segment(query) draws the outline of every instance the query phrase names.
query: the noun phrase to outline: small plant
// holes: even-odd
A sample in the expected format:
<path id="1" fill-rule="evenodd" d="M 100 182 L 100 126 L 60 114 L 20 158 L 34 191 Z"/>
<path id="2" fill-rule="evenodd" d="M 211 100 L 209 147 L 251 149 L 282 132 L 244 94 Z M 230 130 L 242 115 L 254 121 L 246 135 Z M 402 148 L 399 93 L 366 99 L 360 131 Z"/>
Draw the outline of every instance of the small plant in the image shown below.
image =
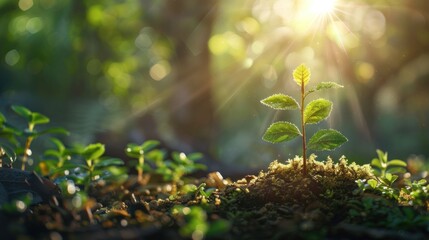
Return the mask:
<path id="1" fill-rule="evenodd" d="M 7 123 L 6 119 L 4 115 L 0 114 L 0 136 L 8 140 L 11 144 L 15 146 L 14 152 L 18 154 L 22 154 L 22 162 L 21 169 L 25 170 L 27 162 L 32 153 L 31 149 L 31 145 L 34 140 L 39 137 L 46 134 L 53 133 L 68 134 L 68 132 L 62 128 L 50 128 L 40 131 L 35 130 L 36 125 L 46 124 L 50 122 L 50 119 L 44 115 L 36 112 L 33 112 L 26 108 L 22 106 L 15 105 L 11 107 L 14 112 L 25 119 L 27 124 L 26 128 L 22 130 Z M 21 137 L 25 138 L 23 147 L 17 139 Z"/>
<path id="2" fill-rule="evenodd" d="M 408 165 L 402 160 L 398 159 L 388 160 L 388 153 L 378 149 L 376 150 L 378 157 L 379 158 L 375 158 L 370 162 L 373 167 L 374 174 L 376 175 L 378 180 L 386 185 L 390 186 L 394 183 L 393 182 L 397 180 L 398 176 L 394 174 L 405 173 L 406 171 L 405 167 Z"/>
<path id="3" fill-rule="evenodd" d="M 96 180 L 107 180 L 112 177 L 115 178 L 127 177 L 123 170 L 117 167 L 122 165 L 125 163 L 120 159 L 118 158 L 102 157 L 105 151 L 104 145 L 99 143 L 94 143 L 96 144 L 91 144 L 85 147 L 81 153 L 85 160 L 85 164 L 78 165 L 84 172 L 83 181 L 85 185 L 85 191 L 88 192 L 91 183 Z"/>
<path id="4" fill-rule="evenodd" d="M 400 192 L 400 189 L 392 187 L 392 184 L 397 180 L 399 176 L 397 174 L 406 172 L 405 168 L 407 165 L 404 161 L 397 159 L 392 160 L 388 160 L 388 153 L 377 149 L 376 151 L 379 158 L 375 158 L 370 162 L 373 168 L 373 172 L 375 176 L 375 179 L 361 179 L 356 181 L 358 185 L 359 189 L 363 191 L 372 189 L 378 191 L 384 196 L 398 200 Z"/>
<path id="5" fill-rule="evenodd" d="M 173 152 L 171 156 L 172 156 L 172 160 L 160 161 L 157 162 L 157 168 L 155 172 L 163 176 L 164 181 L 171 181 L 175 185 L 181 180 L 184 175 L 192 173 L 198 170 L 205 170 L 207 166 L 194 162 L 202 158 L 202 154 L 198 153 L 193 153 L 186 155 L 185 153 Z"/>
<path id="6" fill-rule="evenodd" d="M 68 149 L 60 140 L 55 138 L 51 138 L 50 141 L 54 144 L 56 148 L 51 148 L 46 150 L 43 155 L 41 160 L 38 165 L 38 170 L 45 176 L 50 176 L 55 179 L 61 172 L 72 169 L 77 166 L 70 161 L 72 157 L 73 151 L 72 149 Z"/>
<path id="7" fill-rule="evenodd" d="M 136 164 L 136 169 L 138 173 L 138 182 L 141 183 L 143 182 L 143 174 L 145 163 L 145 155 L 146 155 L 154 148 L 159 145 L 159 141 L 153 140 L 149 140 L 144 142 L 144 143 L 140 145 L 134 144 L 132 143 L 127 145 L 126 152 L 127 156 L 138 159 L 137 166 Z"/>
<path id="8" fill-rule="evenodd" d="M 289 122 L 283 121 L 276 122 L 269 126 L 262 139 L 272 143 L 278 143 L 291 140 L 298 136 L 302 136 L 302 154 L 304 163 L 303 166 L 303 174 L 307 176 L 307 159 L 306 154 L 307 148 L 318 151 L 323 150 L 332 150 L 347 142 L 347 138 L 337 131 L 332 129 L 322 129 L 316 132 L 309 140 L 307 146 L 306 125 L 311 124 L 316 124 L 329 117 L 333 103 L 325 99 L 321 98 L 312 101 L 304 107 L 306 98 L 312 93 L 324 89 L 344 87 L 334 82 L 321 82 L 314 88 L 306 91 L 306 86 L 310 79 L 311 73 L 308 67 L 302 64 L 293 71 L 293 78 L 300 88 L 301 97 L 300 104 L 292 97 L 284 94 L 275 94 L 262 100 L 261 103 L 276 110 L 300 110 L 301 126 L 301 132 L 295 124 Z"/>
<path id="9" fill-rule="evenodd" d="M 415 206 L 422 206 L 426 207 L 427 210 L 429 210 L 429 187 L 426 179 L 421 179 L 417 181 L 413 181 L 411 182 L 408 178 L 405 182 L 406 186 L 403 188 L 401 188 L 400 195 L 400 201 L 408 205 Z"/>
<path id="10" fill-rule="evenodd" d="M 214 188 L 210 188 L 206 189 L 206 183 L 201 183 L 201 184 L 197 186 L 193 184 L 187 184 L 183 186 L 180 190 L 181 190 L 181 193 L 191 196 L 195 199 L 199 199 L 202 204 L 206 204 L 209 200 L 209 199 L 212 194 L 216 189 Z"/>

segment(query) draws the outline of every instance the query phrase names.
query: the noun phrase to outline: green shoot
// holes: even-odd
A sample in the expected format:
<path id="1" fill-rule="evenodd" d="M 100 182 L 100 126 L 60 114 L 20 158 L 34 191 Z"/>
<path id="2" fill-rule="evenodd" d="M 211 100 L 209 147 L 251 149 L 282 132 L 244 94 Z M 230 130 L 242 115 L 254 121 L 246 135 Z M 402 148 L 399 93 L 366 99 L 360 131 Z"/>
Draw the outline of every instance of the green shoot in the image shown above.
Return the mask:
<path id="1" fill-rule="evenodd" d="M 96 180 L 100 179 L 102 180 L 106 180 L 110 177 L 116 178 L 117 176 L 122 177 L 126 177 L 126 174 L 122 173 L 117 167 L 122 165 L 125 163 L 120 159 L 116 158 L 102 157 L 105 151 L 104 145 L 99 143 L 94 143 L 96 144 L 91 144 L 85 147 L 81 153 L 85 160 L 86 164 L 78 166 L 87 173 L 84 178 L 85 191 L 88 192 L 91 183 Z"/>
<path id="2" fill-rule="evenodd" d="M 275 94 L 262 100 L 261 103 L 276 110 L 300 110 L 300 131 L 296 125 L 292 123 L 283 121 L 276 122 L 269 126 L 262 139 L 271 143 L 278 143 L 291 140 L 301 135 L 302 142 L 303 170 L 303 174 L 307 176 L 307 148 L 318 151 L 325 150 L 333 150 L 338 147 L 347 142 L 347 138 L 337 131 L 332 129 L 322 129 L 316 132 L 309 140 L 307 145 L 306 125 L 311 124 L 316 124 L 329 117 L 333 103 L 325 99 L 321 98 L 312 101 L 304 107 L 306 98 L 312 93 L 320 90 L 332 88 L 342 88 L 342 86 L 333 82 L 321 82 L 314 88 L 306 91 L 306 87 L 310 80 L 311 73 L 309 68 L 302 64 L 294 70 L 293 75 L 295 81 L 300 88 L 300 105 L 293 97 L 283 94 Z"/>
<path id="3" fill-rule="evenodd" d="M 390 160 L 389 162 L 387 153 L 377 149 L 378 158 L 374 158 L 371 163 L 375 177 L 366 181 L 366 179 L 362 179 L 357 181 L 358 187 L 364 191 L 369 189 L 378 191 L 384 196 L 398 200 L 400 196 L 400 189 L 394 188 L 393 189 L 392 185 L 398 178 L 397 174 L 406 172 L 406 168 L 407 164 L 403 161 L 398 159 Z"/>
<path id="4" fill-rule="evenodd" d="M 140 184 L 143 183 L 143 173 L 145 161 L 145 154 L 149 153 L 149 151 L 159 145 L 159 141 L 153 140 L 149 140 L 144 142 L 144 143 L 140 145 L 134 144 L 132 143 L 127 145 L 126 152 L 127 156 L 138 159 L 138 162 L 136 166 L 136 169 L 138 173 L 138 181 Z"/>
<path id="5" fill-rule="evenodd" d="M 171 181 L 174 185 L 178 183 L 182 178 L 185 174 L 190 174 L 198 170 L 205 170 L 207 166 L 194 162 L 202 158 L 202 154 L 198 153 L 193 153 L 186 155 L 185 153 L 173 152 L 172 155 L 172 160 L 161 161 L 157 163 L 157 168 L 155 172 L 163 176 L 164 181 Z"/>
<path id="6" fill-rule="evenodd" d="M 378 149 L 376 150 L 377 152 L 378 158 L 376 158 L 372 159 L 371 164 L 373 167 L 374 174 L 376 175 L 379 181 L 386 185 L 390 186 L 398 177 L 399 176 L 395 174 L 401 173 L 405 173 L 406 169 L 404 168 L 408 165 L 402 160 L 397 159 L 389 160 L 388 159 L 388 153 Z"/>
<path id="7" fill-rule="evenodd" d="M 8 124 L 4 115 L 0 114 L 0 137 L 6 138 L 11 143 L 16 146 L 15 152 L 22 153 L 22 162 L 21 169 L 25 170 L 28 161 L 32 153 L 31 149 L 31 145 L 34 140 L 35 139 L 43 135 L 53 133 L 68 134 L 68 132 L 62 128 L 50 128 L 40 131 L 35 130 L 36 125 L 46 124 L 50 122 L 50 119 L 44 115 L 36 112 L 33 112 L 26 108 L 22 106 L 15 105 L 11 107 L 14 112 L 26 120 L 27 125 L 25 129 L 21 130 L 13 126 Z M 20 137 L 25 137 L 25 142 L 23 147 L 21 147 L 19 141 L 16 139 Z"/>

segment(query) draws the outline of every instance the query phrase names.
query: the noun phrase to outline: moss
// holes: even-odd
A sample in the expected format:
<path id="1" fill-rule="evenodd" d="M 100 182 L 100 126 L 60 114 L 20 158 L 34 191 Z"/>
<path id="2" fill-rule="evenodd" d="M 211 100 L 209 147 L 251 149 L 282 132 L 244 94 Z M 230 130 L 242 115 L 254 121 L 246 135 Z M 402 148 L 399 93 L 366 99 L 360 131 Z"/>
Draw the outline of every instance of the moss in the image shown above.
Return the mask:
<path id="1" fill-rule="evenodd" d="M 353 192 L 357 187 L 355 180 L 360 179 L 368 179 L 374 177 L 371 171 L 371 167 L 368 165 L 361 166 L 354 163 L 349 164 L 345 157 L 341 157 L 338 163 L 334 163 L 332 159 L 328 158 L 325 162 L 317 161 L 315 155 L 311 155 L 307 163 L 309 171 L 308 175 L 303 175 L 301 170 L 303 166 L 302 158 L 298 157 L 287 161 L 285 164 L 275 161 L 270 164 L 266 172 L 261 171 L 258 176 L 249 176 L 236 182 L 228 187 L 225 191 L 227 196 L 231 196 L 233 190 L 240 193 L 235 195 L 242 204 L 251 206 L 262 205 L 269 203 L 295 204 L 304 207 L 319 203 L 323 205 L 335 203 L 353 197 Z"/>
<path id="2" fill-rule="evenodd" d="M 327 237 L 329 227 L 346 219 L 349 209 L 349 202 L 354 199 L 359 202 L 362 196 L 361 194 L 353 194 L 358 187 L 355 180 L 374 178 L 369 164 L 361 166 L 354 163 L 349 164 L 345 157 L 340 158 L 336 164 L 330 157 L 324 162 L 315 160 L 316 156 L 312 155 L 307 161 L 308 173 L 305 177 L 302 173 L 303 162 L 302 158 L 296 157 L 284 163 L 277 161 L 271 163 L 266 171 L 261 171 L 257 176 L 250 175 L 227 186 L 224 190 L 215 192 L 213 198 L 221 199 L 217 212 L 223 217 L 231 221 L 233 226 L 231 233 L 233 238 L 248 239 L 263 239 L 274 238 L 281 239 L 286 238 L 299 239 L 314 238 L 318 239 Z"/>

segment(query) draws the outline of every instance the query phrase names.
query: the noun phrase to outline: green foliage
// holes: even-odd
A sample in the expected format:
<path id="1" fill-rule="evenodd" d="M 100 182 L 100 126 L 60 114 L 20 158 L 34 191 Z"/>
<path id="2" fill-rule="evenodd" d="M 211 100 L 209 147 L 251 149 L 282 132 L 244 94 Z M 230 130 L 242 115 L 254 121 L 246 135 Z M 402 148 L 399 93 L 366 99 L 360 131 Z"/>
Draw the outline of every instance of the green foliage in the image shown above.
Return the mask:
<path id="1" fill-rule="evenodd" d="M 406 172 L 406 168 L 407 164 L 403 161 L 398 159 L 388 161 L 388 153 L 377 149 L 376 151 L 379 158 L 374 158 L 371 162 L 372 167 L 375 178 L 369 179 L 358 180 L 357 183 L 360 189 L 364 191 L 371 189 L 376 191 L 389 198 L 397 199 L 399 198 L 400 190 L 391 185 L 397 180 L 399 176 L 397 174 Z"/>
<path id="2" fill-rule="evenodd" d="M 80 153 L 83 157 L 86 164 L 82 165 L 78 165 L 84 174 L 82 177 L 82 179 L 85 184 L 85 190 L 89 189 L 91 183 L 95 180 L 118 180 L 126 178 L 124 171 L 117 167 L 125 164 L 122 160 L 118 158 L 102 157 L 105 151 L 105 147 L 102 143 L 88 144 Z"/>
<path id="3" fill-rule="evenodd" d="M 308 68 L 304 64 L 300 64 L 293 72 L 293 77 L 295 81 L 299 86 L 304 87 L 307 85 L 310 79 L 311 73 Z"/>
<path id="4" fill-rule="evenodd" d="M 158 150 L 152 150 L 159 145 L 159 141 L 153 140 L 148 140 L 143 143 L 143 144 L 139 145 L 132 143 L 127 145 L 126 152 L 127 156 L 138 159 L 137 166 L 136 164 L 136 169 L 138 172 L 138 181 L 141 182 L 143 181 L 143 176 L 142 178 L 144 168 L 145 166 L 145 157 L 146 155 L 150 155 L 150 151 L 160 151 Z"/>
<path id="5" fill-rule="evenodd" d="M 55 138 L 50 138 L 51 142 L 55 145 L 56 149 L 55 148 L 51 148 L 47 150 L 44 152 L 44 156 L 42 157 L 43 161 L 39 164 L 39 166 L 45 175 L 51 175 L 60 170 L 62 170 L 63 166 L 68 162 L 66 161 L 71 159 L 71 157 L 72 151 L 71 151 L 65 147 L 65 146 L 60 140 Z"/>
<path id="6" fill-rule="evenodd" d="M 192 196 L 195 199 L 199 199 L 200 201 L 200 203 L 205 204 L 209 201 L 209 198 L 215 190 L 215 188 L 210 188 L 206 189 L 206 183 L 202 183 L 198 186 L 197 186 L 193 184 L 187 184 L 183 186 L 182 187 L 180 190 L 181 193 Z"/>
<path id="7" fill-rule="evenodd" d="M 428 184 L 426 179 L 421 179 L 417 181 L 411 181 L 407 178 L 405 182 L 406 186 L 402 189 L 401 187 L 399 200 L 404 204 L 414 206 L 422 206 L 427 209 L 429 209 L 429 189 Z"/>
<path id="8" fill-rule="evenodd" d="M 304 111 L 304 123 L 307 124 L 314 124 L 318 123 L 323 120 L 324 120 L 329 116 L 332 109 L 332 102 L 328 101 L 324 99 L 318 99 L 310 102 L 306 107 Z"/>
<path id="9" fill-rule="evenodd" d="M 17 114 L 26 119 L 29 125 L 29 129 L 32 129 L 35 125 L 40 124 L 45 124 L 50 122 L 50 119 L 47 117 L 39 113 L 30 111 L 30 110 L 22 106 L 18 106 L 14 105 L 13 107 L 12 105 L 12 110 Z"/>
<path id="10" fill-rule="evenodd" d="M 194 153 L 188 154 L 176 152 L 172 152 L 171 159 L 164 160 L 165 154 L 162 150 L 155 148 L 159 145 L 159 141 L 153 140 L 146 140 L 142 145 L 132 144 L 127 144 L 126 153 L 129 157 L 136 158 L 138 161 L 136 167 L 140 181 L 142 180 L 141 176 L 144 168 L 147 171 L 161 175 L 164 181 L 173 182 L 174 184 L 179 183 L 184 175 L 190 174 L 198 170 L 202 170 L 207 169 L 205 165 L 197 163 L 195 162 L 201 159 L 203 155 L 200 153 Z"/>
<path id="11" fill-rule="evenodd" d="M 369 227 L 381 227 L 396 230 L 394 231 L 403 230 L 412 230 L 422 228 L 428 229 L 429 225 L 429 214 L 423 214 L 415 209 L 408 207 L 401 207 L 383 198 L 376 198 L 366 197 L 361 200 L 353 200 L 349 202 L 348 220 L 361 225 Z"/>
<path id="12" fill-rule="evenodd" d="M 1 113 L 0 120 L 0 137 L 5 138 L 15 153 L 23 155 L 21 158 L 22 162 L 21 169 L 24 170 L 28 161 L 32 153 L 31 149 L 31 145 L 34 140 L 39 137 L 48 134 L 63 134 L 67 135 L 68 133 L 65 129 L 61 128 L 50 128 L 39 131 L 35 130 L 36 125 L 45 124 L 49 123 L 50 119 L 44 115 L 40 113 L 32 111 L 22 106 L 14 105 L 11 107 L 14 113 L 25 119 L 26 123 L 26 128 L 21 129 L 12 125 L 8 123 L 4 115 Z"/>
<path id="13" fill-rule="evenodd" d="M 155 172 L 163 176 L 164 181 L 172 181 L 173 183 L 177 183 L 181 180 L 184 175 L 193 173 L 198 170 L 202 170 L 206 169 L 206 166 L 195 162 L 202 158 L 202 153 L 192 153 L 188 155 L 182 152 L 181 153 L 177 152 L 173 152 L 171 156 L 172 158 L 171 160 L 159 161 L 157 163 Z"/>
<path id="14" fill-rule="evenodd" d="M 322 129 L 318 131 L 309 139 L 308 148 L 321 151 L 322 150 L 331 150 L 335 148 L 343 143 L 347 141 L 347 139 L 339 132 L 335 130 L 331 129 Z"/>
<path id="15" fill-rule="evenodd" d="M 105 148 L 104 144 L 98 143 L 90 144 L 86 146 L 69 148 L 65 147 L 63 143 L 57 139 L 51 139 L 54 144 L 56 145 L 57 149 L 50 149 L 44 152 L 43 160 L 39 165 L 39 169 L 44 175 L 48 175 L 59 180 L 59 182 L 67 181 L 71 180 L 74 184 L 83 185 L 85 192 L 88 192 L 92 184 L 102 181 L 106 183 L 120 183 L 126 180 L 127 176 L 123 160 L 104 156 Z"/>
<path id="16" fill-rule="evenodd" d="M 310 139 L 307 147 L 305 125 L 312 124 L 316 124 L 328 118 L 331 112 L 333 103 L 325 99 L 321 98 L 312 101 L 304 107 L 306 97 L 313 92 L 325 89 L 334 88 L 341 88 L 341 85 L 331 82 L 324 82 L 320 83 L 314 88 L 308 91 L 305 90 L 305 86 L 309 83 L 311 74 L 310 69 L 301 63 L 293 72 L 294 81 L 301 87 L 301 107 L 293 97 L 282 94 L 275 94 L 262 100 L 261 103 L 276 110 L 292 110 L 299 109 L 301 120 L 301 132 L 295 124 L 282 121 L 274 123 L 269 127 L 263 136 L 263 140 L 273 143 L 278 143 L 291 140 L 298 136 L 302 136 L 303 150 L 302 148 L 304 162 L 303 173 L 307 175 L 306 162 L 307 161 L 306 154 L 307 148 L 318 151 L 323 150 L 333 150 L 338 147 L 347 142 L 347 138 L 337 131 L 330 129 L 322 129 L 315 133 Z"/>
<path id="17" fill-rule="evenodd" d="M 396 178 L 390 176 L 393 174 L 403 173 L 407 170 L 404 168 L 408 165 L 403 161 L 398 159 L 388 160 L 388 153 L 377 149 L 376 152 L 377 152 L 378 158 L 376 158 L 372 159 L 371 164 L 374 168 L 374 172 L 376 176 L 381 177 L 379 178 L 384 179 L 388 178 L 386 183 L 389 184 L 394 183 L 392 182 L 396 180 Z"/>
<path id="18" fill-rule="evenodd" d="M 59 179 L 60 181 L 73 181 L 73 183 L 84 185 L 86 192 L 90 186 L 94 181 L 110 181 L 121 182 L 127 178 L 126 168 L 120 167 L 124 164 L 122 160 L 117 158 L 104 157 L 105 147 L 101 143 L 90 144 L 82 148 L 77 147 L 67 148 L 59 139 L 51 138 L 51 142 L 55 145 L 55 148 L 47 149 L 42 156 L 37 168 L 44 176 L 48 176 Z M 0 136 L 6 139 L 8 144 L 1 145 L 1 158 L 9 159 L 12 164 L 17 154 L 22 154 L 22 169 L 25 169 L 25 164 L 32 153 L 30 147 L 33 140 L 41 136 L 52 133 L 68 134 L 68 132 L 61 128 L 50 128 L 39 131 L 35 129 L 37 125 L 49 123 L 49 118 L 42 114 L 30 110 L 21 106 L 12 106 L 13 112 L 26 120 L 26 128 L 22 130 L 8 123 L 4 115 L 0 114 Z M 14 147 L 8 147 L 9 145 Z"/>
<path id="19" fill-rule="evenodd" d="M 282 94 L 275 94 L 269 97 L 268 97 L 260 102 L 267 106 L 277 110 L 290 110 L 297 109 L 300 107 L 299 106 L 295 99 L 289 96 Z"/>
<path id="20" fill-rule="evenodd" d="M 281 121 L 282 122 L 278 122 L 274 123 L 270 126 L 268 128 L 266 132 L 263 137 L 263 140 L 273 143 L 277 143 L 285 141 L 288 141 L 293 139 L 301 134 L 298 128 L 293 124 L 289 122 L 285 122 Z"/>

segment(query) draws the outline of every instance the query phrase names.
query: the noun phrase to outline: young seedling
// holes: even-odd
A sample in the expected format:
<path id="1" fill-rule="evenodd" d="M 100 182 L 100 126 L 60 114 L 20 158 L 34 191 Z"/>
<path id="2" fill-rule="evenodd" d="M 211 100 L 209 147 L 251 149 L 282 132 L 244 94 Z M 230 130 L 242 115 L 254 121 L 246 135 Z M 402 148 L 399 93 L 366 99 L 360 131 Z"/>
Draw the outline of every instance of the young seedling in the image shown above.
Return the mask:
<path id="1" fill-rule="evenodd" d="M 62 176 L 66 173 L 73 172 L 73 169 L 77 167 L 75 162 L 72 161 L 72 157 L 80 154 L 82 151 L 78 149 L 70 148 L 66 147 L 59 139 L 55 138 L 50 138 L 50 141 L 54 144 L 56 148 L 50 148 L 45 151 L 40 162 L 39 162 L 37 170 L 44 176 L 50 176 L 51 179 L 55 179 L 58 177 Z"/>
<path id="2" fill-rule="evenodd" d="M 36 112 L 33 112 L 26 108 L 22 106 L 13 105 L 12 109 L 16 114 L 24 118 L 27 122 L 27 126 L 23 131 L 11 125 L 6 122 L 6 118 L 2 115 L 0 115 L 0 125 L 1 127 L 0 136 L 5 138 L 11 143 L 16 146 L 15 152 L 22 153 L 22 162 L 21 169 L 24 170 L 31 154 L 31 144 L 33 140 L 41 136 L 46 134 L 53 133 L 68 134 L 68 132 L 62 128 L 50 128 L 40 131 L 35 130 L 35 125 L 45 124 L 49 123 L 50 119 L 44 115 Z M 25 139 L 25 143 L 23 147 L 21 147 L 17 138 L 23 136 Z"/>
<path id="3" fill-rule="evenodd" d="M 116 158 L 102 157 L 104 155 L 105 149 L 104 145 L 99 143 L 89 145 L 84 148 L 81 154 L 85 160 L 85 164 L 78 165 L 81 169 L 85 171 L 86 173 L 83 179 L 85 186 L 85 191 L 88 192 L 91 183 L 95 180 L 99 179 L 104 180 L 108 180 L 109 177 L 117 178 L 120 179 L 122 175 L 126 177 L 126 175 L 121 169 L 117 167 L 122 165 L 125 163 L 120 159 Z"/>
<path id="4" fill-rule="evenodd" d="M 184 175 L 193 173 L 198 170 L 205 170 L 207 166 L 194 162 L 202 158 L 202 153 L 192 153 L 188 155 L 182 152 L 181 153 L 177 152 L 173 152 L 171 156 L 172 156 L 172 160 L 168 160 L 161 162 L 159 166 L 157 166 L 156 173 L 162 174 L 164 181 L 172 181 L 173 184 L 177 184 L 181 180 Z"/>
<path id="5" fill-rule="evenodd" d="M 343 86 L 333 82 L 321 82 L 314 88 L 306 91 L 306 87 L 310 79 L 311 73 L 309 68 L 301 63 L 293 72 L 293 76 L 294 80 L 300 88 L 301 97 L 300 98 L 300 105 L 293 97 L 283 94 L 275 94 L 262 100 L 261 103 L 276 110 L 300 110 L 300 121 L 301 132 L 295 124 L 284 121 L 275 122 L 268 128 L 263 136 L 263 140 L 272 143 L 278 143 L 291 140 L 299 136 L 302 138 L 303 174 L 307 176 L 306 154 L 307 148 L 315 151 L 326 150 L 332 150 L 347 142 L 347 138 L 337 131 L 332 129 L 322 129 L 316 132 L 309 140 L 308 146 L 307 144 L 306 133 L 306 125 L 311 124 L 316 124 L 329 117 L 333 103 L 325 99 L 321 98 L 312 101 L 304 107 L 306 98 L 312 93 L 320 90 L 332 88 L 342 88 Z"/>
<path id="6" fill-rule="evenodd" d="M 143 183 L 143 173 L 145 161 L 145 155 L 149 153 L 152 149 L 159 145 L 159 141 L 153 140 L 149 140 L 144 142 L 144 143 L 140 145 L 134 144 L 128 144 L 126 150 L 126 152 L 127 156 L 138 159 L 138 162 L 136 166 L 136 170 L 138 171 L 138 181 L 140 184 Z"/>
<path id="7" fill-rule="evenodd" d="M 371 164 L 374 168 L 373 171 L 375 175 L 380 182 L 390 187 L 399 176 L 395 174 L 405 173 L 407 164 L 402 160 L 398 159 L 388 160 L 388 153 L 378 149 L 376 150 L 378 157 L 371 160 Z M 376 184 L 375 180 L 371 180 L 367 181 L 372 185 Z"/>
<path id="8" fill-rule="evenodd" d="M 198 170 L 204 170 L 207 168 L 205 165 L 194 162 L 202 158 L 202 153 L 192 153 L 188 155 L 182 152 L 181 153 L 177 152 L 174 152 L 171 154 L 172 160 L 159 161 L 155 162 L 156 166 L 155 173 L 160 174 L 163 178 L 163 180 L 172 183 L 172 194 L 176 194 L 177 185 L 182 182 L 182 177 L 187 174 L 190 174 Z"/>
<path id="9" fill-rule="evenodd" d="M 378 158 L 374 158 L 371 162 L 371 166 L 373 167 L 373 172 L 375 176 L 375 179 L 361 179 L 356 181 L 360 190 L 364 191 L 367 190 L 373 190 L 377 191 L 386 197 L 398 200 L 400 196 L 401 189 L 395 188 L 391 185 L 400 177 L 397 174 L 406 172 L 406 168 L 407 164 L 402 160 L 396 159 L 388 160 L 388 153 L 377 149 Z M 407 193 L 408 189 L 406 187 L 404 193 Z"/>

